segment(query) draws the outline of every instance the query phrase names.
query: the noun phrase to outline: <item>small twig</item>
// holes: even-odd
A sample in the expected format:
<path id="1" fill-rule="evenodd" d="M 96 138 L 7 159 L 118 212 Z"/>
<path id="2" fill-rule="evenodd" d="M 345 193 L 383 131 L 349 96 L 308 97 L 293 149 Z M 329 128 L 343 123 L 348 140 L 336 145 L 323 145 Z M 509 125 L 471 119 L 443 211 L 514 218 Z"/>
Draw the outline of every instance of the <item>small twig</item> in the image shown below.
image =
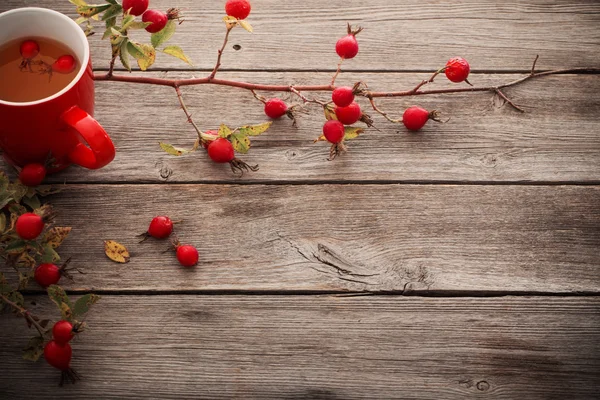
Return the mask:
<path id="1" fill-rule="evenodd" d="M 218 56 L 216 64 L 213 70 L 209 76 L 208 79 L 210 80 L 208 81 L 213 80 L 216 75 L 217 72 L 221 65 L 221 58 L 227 44 L 228 43 L 229 35 L 234 26 L 235 25 L 227 25 L 227 29 L 226 33 L 222 47 L 218 51 Z"/>
<path id="2" fill-rule="evenodd" d="M 381 115 L 389 121 L 393 123 L 401 123 L 402 121 L 402 119 L 398 120 L 393 119 L 389 117 L 387 113 L 378 108 L 375 103 L 373 98 L 371 97 L 368 98 L 373 109 L 375 111 Z"/>
<path id="3" fill-rule="evenodd" d="M 340 58 L 340 60 L 337 66 L 337 69 L 335 73 L 332 78 L 331 83 L 331 87 L 333 88 L 335 84 L 335 82 L 341 71 L 342 63 L 343 65 L 344 58 Z"/>
<path id="4" fill-rule="evenodd" d="M 201 143 L 205 141 L 202 137 L 202 132 L 196 124 L 192 118 L 192 116 L 187 107 L 183 99 L 182 93 L 179 87 L 177 86 L 176 85 L 175 89 L 180 104 L 182 109 L 187 117 L 187 121 L 193 126 L 197 133 L 200 141 Z"/>
<path id="5" fill-rule="evenodd" d="M 517 105 L 506 96 L 500 89 L 496 88 L 495 91 L 495 93 L 503 99 L 510 105 L 517 110 L 523 113 L 525 113 L 525 110 Z"/>
<path id="6" fill-rule="evenodd" d="M 530 76 L 534 76 L 535 74 L 535 69 L 537 62 L 539 58 L 539 55 L 536 55 L 536 56 L 533 63 L 531 71 Z"/>
<path id="7" fill-rule="evenodd" d="M 318 104 L 322 106 L 326 106 L 327 104 L 328 103 L 317 99 L 310 99 L 308 98 L 299 91 L 293 86 L 290 86 L 290 92 L 291 92 L 301 98 L 304 103 L 313 103 Z"/>
<path id="8" fill-rule="evenodd" d="M 258 94 L 255 90 L 251 90 L 251 92 L 256 99 L 264 104 L 266 104 L 267 101 L 266 98 Z"/>
<path id="9" fill-rule="evenodd" d="M 112 58 L 111 58 L 108 71 L 106 75 L 109 77 L 112 77 L 115 65 L 116 60 L 118 56 L 119 47 L 115 47 L 113 51 Z"/>
<path id="10" fill-rule="evenodd" d="M 15 309 L 19 315 L 23 316 L 26 320 L 36 328 L 39 334 L 43 337 L 45 333 L 44 329 L 36 320 L 29 311 L 15 303 L 9 299 L 4 295 L 0 294 L 0 299 L 2 299 L 5 303 L 9 305 Z"/>

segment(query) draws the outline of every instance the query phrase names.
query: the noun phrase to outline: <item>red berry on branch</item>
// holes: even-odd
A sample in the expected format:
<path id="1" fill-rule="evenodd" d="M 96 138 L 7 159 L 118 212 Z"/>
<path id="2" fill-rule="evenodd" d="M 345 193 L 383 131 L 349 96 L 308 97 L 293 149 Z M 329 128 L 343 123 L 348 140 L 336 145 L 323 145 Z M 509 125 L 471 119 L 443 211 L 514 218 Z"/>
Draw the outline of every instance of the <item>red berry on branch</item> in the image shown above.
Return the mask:
<path id="1" fill-rule="evenodd" d="M 468 62 L 464 58 L 460 57 L 454 57 L 449 60 L 446 65 L 445 69 L 445 73 L 448 79 L 453 82 L 458 83 L 466 81 L 470 72 L 470 67 Z"/>
<path id="2" fill-rule="evenodd" d="M 21 171 L 19 175 L 19 180 L 23 185 L 31 187 L 40 185 L 44 179 L 46 175 L 46 169 L 43 165 L 39 164 L 27 164 Z"/>
<path id="3" fill-rule="evenodd" d="M 58 58 L 52 65 L 52 71 L 59 73 L 66 74 L 70 73 L 74 71 L 76 66 L 76 62 L 74 57 L 70 55 L 63 55 Z"/>
<path id="4" fill-rule="evenodd" d="M 351 59 L 355 57 L 358 53 L 359 47 L 358 43 L 354 34 L 349 34 L 337 40 L 336 47 L 336 51 L 339 56 L 344 59 Z"/>
<path id="5" fill-rule="evenodd" d="M 16 224 L 16 231 L 20 238 L 27 240 L 33 240 L 37 238 L 42 232 L 44 228 L 44 222 L 41 216 L 34 213 L 26 213 L 18 217 Z"/>
<path id="6" fill-rule="evenodd" d="M 176 254 L 178 260 L 181 265 L 185 267 L 192 267 L 197 264 L 199 259 L 199 255 L 197 250 L 194 246 L 188 245 L 181 245 L 177 247 Z"/>
<path id="7" fill-rule="evenodd" d="M 403 116 L 402 121 L 406 128 L 412 131 L 417 131 L 424 127 L 427 122 L 431 116 L 430 112 L 420 107 L 414 106 L 409 108 L 404 112 Z"/>
<path id="8" fill-rule="evenodd" d="M 215 137 L 214 138 L 213 140 L 206 140 L 202 142 L 203 147 L 207 149 L 212 142 L 217 139 L 219 135 L 217 130 L 209 130 L 203 133 L 206 135 L 211 137 Z"/>
<path id="9" fill-rule="evenodd" d="M 165 216 L 158 216 L 153 218 L 148 229 L 147 233 L 154 238 L 159 239 L 163 239 L 169 237 L 173 231 L 173 222 L 169 217 Z"/>
<path id="10" fill-rule="evenodd" d="M 73 330 L 73 325 L 69 321 L 63 320 L 55 323 L 52 330 L 52 334 L 55 342 L 60 345 L 64 345 L 68 343 L 74 337 Z"/>
<path id="11" fill-rule="evenodd" d="M 219 138 L 209 144 L 208 150 L 208 154 L 211 159 L 212 160 L 217 163 L 227 163 L 232 161 L 235 157 L 233 145 L 227 139 L 223 138 Z"/>
<path id="12" fill-rule="evenodd" d="M 124 12 L 125 11 L 129 10 L 130 15 L 139 16 L 143 14 L 148 8 L 149 4 L 149 0 L 123 0 L 122 7 Z"/>
<path id="13" fill-rule="evenodd" d="M 71 346 L 67 343 L 61 345 L 54 340 L 52 340 L 45 346 L 44 351 L 44 356 L 47 362 L 52 366 L 60 370 L 65 371 L 70 369 L 70 364 L 72 356 L 72 350 Z"/>
<path id="14" fill-rule="evenodd" d="M 342 142 L 344 138 L 345 134 L 345 129 L 344 125 L 340 122 L 336 120 L 330 120 L 325 123 L 323 127 L 323 133 L 326 139 L 331 143 L 336 144 Z"/>
<path id="15" fill-rule="evenodd" d="M 285 115 L 288 109 L 286 103 L 282 100 L 278 98 L 268 100 L 265 104 L 264 111 L 267 116 L 272 119 L 276 119 L 280 118 Z"/>
<path id="16" fill-rule="evenodd" d="M 152 10 L 152 9 L 144 12 L 142 19 L 143 22 L 150 22 L 151 24 L 144 29 L 150 33 L 155 33 L 161 31 L 166 25 L 168 21 L 168 17 L 166 13 L 158 10 Z"/>
<path id="17" fill-rule="evenodd" d="M 33 40 L 27 40 L 20 44 L 20 53 L 22 57 L 26 59 L 30 59 L 38 55 L 40 50 L 39 46 L 37 42 Z"/>
<path id="18" fill-rule="evenodd" d="M 58 283 L 61 277 L 61 271 L 59 267 L 53 264 L 49 263 L 45 263 L 38 266 L 35 271 L 34 278 L 39 285 L 45 288 L 49 286 L 54 285 Z"/>
<path id="19" fill-rule="evenodd" d="M 332 100 L 337 106 L 342 107 L 346 107 L 350 105 L 354 100 L 355 96 L 353 92 L 353 88 L 349 87 L 337 87 L 332 93 Z"/>
<path id="20" fill-rule="evenodd" d="M 251 5 L 249 1 L 245 0 L 227 0 L 225 7 L 226 15 L 234 17 L 240 20 L 246 19 L 249 15 L 251 11 Z"/>
<path id="21" fill-rule="evenodd" d="M 334 111 L 335 111 L 336 116 L 340 122 L 346 125 L 351 125 L 355 123 L 361 119 L 362 113 L 361 109 L 358 103 L 352 102 L 349 106 L 345 107 L 335 107 Z"/>

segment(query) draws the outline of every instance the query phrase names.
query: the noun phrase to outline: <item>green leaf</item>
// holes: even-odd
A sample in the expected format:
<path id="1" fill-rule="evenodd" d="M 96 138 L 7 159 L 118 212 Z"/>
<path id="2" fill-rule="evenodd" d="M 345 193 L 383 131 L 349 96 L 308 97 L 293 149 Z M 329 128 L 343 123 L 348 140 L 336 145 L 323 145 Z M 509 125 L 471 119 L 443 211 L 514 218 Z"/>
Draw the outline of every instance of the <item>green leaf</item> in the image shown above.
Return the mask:
<path id="1" fill-rule="evenodd" d="M 144 71 L 154 64 L 156 56 L 156 50 L 150 45 L 144 44 L 138 45 L 143 50 L 144 57 L 137 59 L 138 65 L 142 71 Z"/>
<path id="2" fill-rule="evenodd" d="M 257 125 L 249 126 L 244 126 L 239 128 L 238 131 L 243 134 L 250 136 L 257 136 L 265 132 L 271 127 L 272 123 L 273 122 L 268 122 Z"/>
<path id="3" fill-rule="evenodd" d="M 22 203 L 28 206 L 31 210 L 35 210 L 41 207 L 41 203 L 40 199 L 36 196 L 35 195 L 30 197 L 25 197 L 22 199 Z"/>
<path id="4" fill-rule="evenodd" d="M 105 11 L 113 6 L 112 4 L 104 4 L 100 5 L 79 5 L 76 10 L 78 14 L 84 17 L 89 18 L 101 13 Z"/>
<path id="5" fill-rule="evenodd" d="M 48 244 L 43 247 L 43 251 L 41 259 L 41 263 L 56 263 L 60 261 L 60 257 L 59 255 L 54 249 L 51 245 Z"/>
<path id="6" fill-rule="evenodd" d="M 230 128 L 226 125 L 225 124 L 221 124 L 218 131 L 218 136 L 221 138 L 228 138 L 231 134 L 232 133 Z"/>
<path id="7" fill-rule="evenodd" d="M 107 20 L 112 19 L 116 21 L 116 18 L 122 13 L 122 9 L 121 5 L 117 4 L 115 4 L 106 10 L 101 19 L 104 21 L 109 21 Z"/>
<path id="8" fill-rule="evenodd" d="M 69 2 L 77 6 L 85 6 L 88 4 L 83 0 L 69 0 Z"/>
<path id="9" fill-rule="evenodd" d="M 149 22 L 133 21 L 128 27 L 129 30 L 136 29 L 144 29 L 148 26 L 151 25 L 151 22 Z"/>
<path id="10" fill-rule="evenodd" d="M 19 240 L 14 241 L 10 243 L 6 246 L 5 251 L 8 254 L 19 254 L 25 251 L 28 245 L 24 240 Z"/>
<path id="11" fill-rule="evenodd" d="M 61 312 L 63 319 L 70 319 L 72 312 L 71 313 L 72 306 L 71 302 L 64 290 L 60 287 L 56 285 L 50 285 L 47 290 L 49 297 L 57 306 Z"/>
<path id="12" fill-rule="evenodd" d="M 127 15 L 123 20 L 121 29 L 119 30 L 124 33 L 135 20 L 135 16 L 131 15 Z"/>
<path id="13" fill-rule="evenodd" d="M 230 139 L 235 151 L 243 154 L 247 153 L 251 146 L 251 143 L 249 137 L 242 133 L 236 132 L 231 134 L 231 138 Z"/>
<path id="14" fill-rule="evenodd" d="M 354 139 L 364 132 L 364 128 L 352 127 L 345 127 L 345 133 L 344 140 L 350 140 Z"/>
<path id="15" fill-rule="evenodd" d="M 115 0 L 104 0 L 108 3 L 115 5 L 119 5 L 119 3 Z"/>
<path id="16" fill-rule="evenodd" d="M 76 320 L 80 316 L 81 316 L 88 312 L 90 307 L 97 302 L 100 298 L 100 296 L 93 294 L 86 294 L 80 298 L 76 301 L 73 307 L 73 316 Z"/>
<path id="17" fill-rule="evenodd" d="M 181 156 L 188 153 L 192 152 L 194 149 L 190 150 L 179 148 L 167 143 L 159 142 L 159 144 L 162 150 L 171 155 L 176 156 Z"/>
<path id="18" fill-rule="evenodd" d="M 175 32 L 176 28 L 176 24 L 174 20 L 169 20 L 165 27 L 162 30 L 151 35 L 151 42 L 153 47 L 157 48 L 162 44 L 166 42 L 172 37 Z"/>
<path id="19" fill-rule="evenodd" d="M 29 339 L 27 346 L 23 350 L 23 359 L 35 362 L 40 358 L 44 351 L 44 338 L 40 336 L 35 336 Z"/>
<path id="20" fill-rule="evenodd" d="M 164 53 L 173 56 L 185 62 L 190 65 L 193 65 L 192 61 L 185 55 L 183 51 L 180 47 L 175 45 L 165 47 L 162 51 Z"/>
<path id="21" fill-rule="evenodd" d="M 128 41 L 127 48 L 128 51 L 136 60 L 144 57 L 144 52 L 140 44 L 136 42 L 134 42 Z"/>
<path id="22" fill-rule="evenodd" d="M 122 64 L 127 70 L 131 72 L 131 67 L 129 57 L 128 47 L 129 39 L 128 41 L 127 39 L 123 41 L 119 50 L 119 57 Z"/>
<path id="23" fill-rule="evenodd" d="M 0 294 L 9 294 L 13 292 L 14 290 L 14 288 L 6 283 L 4 282 L 0 282 Z"/>
<path id="24" fill-rule="evenodd" d="M 253 33 L 253 29 L 251 25 L 251 24 L 244 20 L 238 20 L 239 25 L 247 31 L 251 33 Z"/>
<path id="25" fill-rule="evenodd" d="M 25 290 L 29 282 L 34 276 L 34 271 L 32 270 L 25 273 L 23 273 L 20 271 L 18 271 L 19 281 L 18 290 Z"/>
<path id="26" fill-rule="evenodd" d="M 28 193 L 29 189 L 27 186 L 22 185 L 19 181 L 15 181 L 15 182 L 8 185 L 8 189 L 7 190 L 10 194 L 12 198 L 16 202 L 20 202 L 24 196 Z"/>

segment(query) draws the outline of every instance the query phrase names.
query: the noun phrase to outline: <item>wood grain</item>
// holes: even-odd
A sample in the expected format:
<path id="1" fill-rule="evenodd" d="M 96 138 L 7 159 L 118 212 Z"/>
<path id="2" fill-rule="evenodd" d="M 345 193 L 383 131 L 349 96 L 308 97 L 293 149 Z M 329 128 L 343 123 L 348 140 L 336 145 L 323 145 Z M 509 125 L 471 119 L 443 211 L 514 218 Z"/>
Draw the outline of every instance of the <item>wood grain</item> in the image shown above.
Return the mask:
<path id="1" fill-rule="evenodd" d="M 263 182 L 283 181 L 296 182 L 340 181 L 443 182 L 600 182 L 600 97 L 600 76 L 584 75 L 568 75 L 543 78 L 506 91 L 519 104 L 527 106 L 528 113 L 522 114 L 506 106 L 499 108 L 488 93 L 433 96 L 405 99 L 380 99 L 378 104 L 398 119 L 406 107 L 415 104 L 440 111 L 452 120 L 445 124 L 429 123 L 419 134 L 409 134 L 403 126 L 389 123 L 369 109 L 368 102 L 361 100 L 364 109 L 373 116 L 380 131 L 372 129 L 349 144 L 350 152 L 332 162 L 328 162 L 328 144 L 312 142 L 320 135 L 324 119 L 318 106 L 309 108 L 310 114 L 299 114 L 299 128 L 293 128 L 289 120 L 276 121 L 268 133 L 253 139 L 252 151 L 239 157 L 247 162 L 260 165 L 260 171 L 236 178 L 227 165 L 214 165 L 204 151 L 178 158 L 164 153 L 157 144 L 161 141 L 190 148 L 197 136 L 188 123 L 171 88 L 107 82 L 97 84 L 96 116 L 112 136 L 118 150 L 115 162 L 96 172 L 74 167 L 49 179 L 54 182 Z M 188 105 L 201 130 L 215 129 L 221 123 L 237 126 L 265 121 L 262 104 L 244 90 L 204 85 L 183 90 Z M 412 88 L 425 74 L 361 74 L 342 74 L 339 84 L 351 84 L 363 78 L 374 90 Z M 272 82 L 282 84 L 327 82 L 331 74 L 287 73 L 225 73 L 225 77 L 256 82 Z M 470 78 L 477 85 L 497 84 L 511 81 L 520 75 L 475 75 Z M 191 76 L 183 73 L 153 73 L 152 76 Z M 432 86 L 444 88 L 451 85 L 441 80 Z M 297 102 L 286 94 L 285 100 Z"/>
<path id="2" fill-rule="evenodd" d="M 74 227 L 60 254 L 73 257 L 72 265 L 83 269 L 86 275 L 76 276 L 75 283 L 63 282 L 65 287 L 76 290 L 135 291 L 177 291 L 224 290 L 267 291 L 393 291 L 399 293 L 474 291 L 482 293 L 511 291 L 530 292 L 598 292 L 600 285 L 600 186 L 555 186 L 351 185 L 67 185 L 62 193 L 52 199 L 59 215 L 58 223 Z M 139 244 L 136 236 L 145 231 L 152 216 L 165 214 L 183 222 L 175 228 L 181 242 L 198 245 L 201 261 L 197 269 L 187 270 L 179 267 L 173 254 L 163 254 L 169 242 L 152 240 Z M 126 265 L 112 263 L 103 255 L 103 240 L 116 240 L 128 246 L 133 259 Z"/>
<path id="3" fill-rule="evenodd" d="M 173 399 L 187 398 L 302 399 L 443 399 L 487 398 L 502 399 L 590 399 L 596 396 L 600 379 L 600 318 L 598 298 L 559 298 L 537 297 L 482 299 L 447 299 L 370 297 L 354 298 L 295 296 L 104 296 L 86 320 L 91 328 L 73 343 L 74 357 L 72 365 L 84 378 L 75 385 L 57 388 L 59 373 L 40 361 L 37 365 L 21 359 L 20 350 L 32 334 L 21 321 L 0 318 L 0 350 L 4 369 L 0 376 L 0 393 L 9 399 L 150 398 Z M 35 297 L 34 313 L 48 311 L 47 300 Z"/>
<path id="4" fill-rule="evenodd" d="M 345 34 L 347 22 L 367 28 L 359 37 L 361 51 L 358 57 L 347 63 L 346 69 L 399 71 L 418 70 L 436 71 L 451 57 L 461 55 L 468 59 L 474 69 L 500 71 L 527 70 L 536 54 L 541 56 L 540 68 L 556 68 L 598 66 L 597 54 L 600 50 L 600 4 L 594 0 L 558 3 L 552 0 L 518 1 L 471 0 L 451 3 L 434 0 L 415 0 L 396 2 L 385 0 L 330 0 L 325 3 L 319 0 L 284 2 L 273 0 L 253 0 L 253 10 L 249 20 L 256 30 L 253 36 L 240 29 L 235 31 L 224 57 L 224 68 L 260 70 L 333 70 L 338 62 L 334 49 L 336 40 Z M 165 10 L 176 5 L 183 10 L 186 19 L 171 42 L 183 47 L 199 69 L 212 69 L 224 36 L 223 15 L 223 1 L 167 0 L 153 0 L 152 8 Z M 49 7 L 75 17 L 75 7 L 66 0 L 4 0 L 0 5 L 0 11 L 25 6 Z M 102 31 L 99 26 L 99 33 L 90 39 L 95 67 L 107 68 L 110 57 L 110 45 L 100 40 Z M 156 69 L 187 68 L 186 64 L 165 55 L 159 55 Z M 240 45 L 242 50 L 234 51 L 232 45 Z M 147 35 L 138 35 L 142 39 L 148 42 Z"/>

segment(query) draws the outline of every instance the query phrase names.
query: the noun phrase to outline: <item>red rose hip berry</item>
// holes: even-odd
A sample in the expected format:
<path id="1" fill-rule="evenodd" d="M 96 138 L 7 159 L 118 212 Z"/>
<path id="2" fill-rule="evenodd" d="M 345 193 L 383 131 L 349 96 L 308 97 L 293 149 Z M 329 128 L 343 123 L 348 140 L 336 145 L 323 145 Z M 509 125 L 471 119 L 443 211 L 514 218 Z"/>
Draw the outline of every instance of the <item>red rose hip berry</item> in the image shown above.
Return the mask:
<path id="1" fill-rule="evenodd" d="M 332 100 L 336 106 L 341 107 L 346 107 L 350 105 L 354 100 L 355 96 L 351 87 L 337 87 L 332 93 Z"/>
<path id="2" fill-rule="evenodd" d="M 428 120 L 435 118 L 436 111 L 430 112 L 420 107 L 414 106 L 409 108 L 404 112 L 403 116 L 402 121 L 406 128 L 412 131 L 417 131 L 424 127 Z"/>
<path id="3" fill-rule="evenodd" d="M 41 216 L 34 213 L 26 213 L 18 217 L 16 224 L 16 231 L 20 238 L 27 240 L 33 240 L 37 238 L 42 232 L 44 228 L 44 222 Z"/>
<path id="4" fill-rule="evenodd" d="M 267 116 L 272 119 L 276 119 L 280 118 L 286 114 L 288 110 L 286 103 L 282 100 L 278 98 L 268 100 L 265 104 L 264 111 Z"/>
<path id="5" fill-rule="evenodd" d="M 352 102 L 351 104 L 345 107 L 336 107 L 334 111 L 339 121 L 345 125 L 351 125 L 355 123 L 361 119 L 362 113 L 361 109 L 358 103 Z"/>
<path id="6" fill-rule="evenodd" d="M 153 218 L 149 226 L 147 233 L 154 238 L 159 239 L 164 239 L 170 236 L 173 231 L 173 222 L 169 217 L 165 216 L 158 216 Z"/>
<path id="7" fill-rule="evenodd" d="M 233 145 L 227 139 L 223 138 L 218 138 L 209 145 L 208 150 L 208 154 L 212 161 L 219 163 L 227 163 L 232 161 L 235 157 Z"/>
<path id="8" fill-rule="evenodd" d="M 199 256 L 197 249 L 193 246 L 189 245 L 181 245 L 177 247 L 176 254 L 178 260 L 181 265 L 185 267 L 192 267 L 198 264 Z"/>
<path id="9" fill-rule="evenodd" d="M 33 40 L 27 40 L 20 44 L 20 53 L 22 57 L 26 59 L 30 59 L 33 58 L 39 54 L 39 50 L 40 50 L 39 46 L 37 42 Z"/>
<path id="10" fill-rule="evenodd" d="M 130 15 L 139 16 L 143 14 L 148 8 L 149 4 L 149 0 L 123 0 L 122 7 L 124 11 L 129 10 Z"/>
<path id="11" fill-rule="evenodd" d="M 52 71 L 63 74 L 68 74 L 74 71 L 76 66 L 76 62 L 74 57 L 70 55 L 61 55 L 52 65 Z"/>
<path id="12" fill-rule="evenodd" d="M 55 323 L 52 330 L 52 334 L 55 342 L 60 345 L 64 345 L 68 343 L 74 337 L 73 330 L 73 325 L 69 321 L 63 320 Z"/>
<path id="13" fill-rule="evenodd" d="M 344 138 L 345 134 L 345 129 L 344 125 L 340 122 L 335 120 L 330 120 L 325 123 L 323 127 L 323 133 L 326 139 L 331 143 L 336 144 L 342 142 Z"/>
<path id="14" fill-rule="evenodd" d="M 470 72 L 470 67 L 468 62 L 464 58 L 460 57 L 454 57 L 449 60 L 446 65 L 445 70 L 445 74 L 450 81 L 457 83 L 461 82 L 466 81 Z"/>
<path id="15" fill-rule="evenodd" d="M 49 263 L 45 263 L 38 266 L 35 271 L 34 278 L 39 285 L 45 288 L 49 286 L 54 285 L 58 283 L 62 275 L 60 268 L 54 264 Z"/>
<path id="16" fill-rule="evenodd" d="M 348 34 L 340 39 L 336 42 L 336 52 L 341 58 L 345 59 L 349 59 L 353 58 L 357 55 L 359 50 L 359 46 L 356 37 L 356 35 L 362 31 L 362 28 L 357 28 L 359 29 L 353 31 L 350 25 L 348 25 Z"/>
<path id="17" fill-rule="evenodd" d="M 155 33 L 161 31 L 166 25 L 168 21 L 168 17 L 166 13 L 158 10 L 152 10 L 152 9 L 144 12 L 142 19 L 143 22 L 150 22 L 151 24 L 144 29 L 150 33 Z"/>
<path id="18" fill-rule="evenodd" d="M 251 5 L 249 1 L 245 0 L 227 0 L 225 7 L 226 15 L 234 17 L 240 20 L 246 19 L 249 15 L 251 11 Z"/>
<path id="19" fill-rule="evenodd" d="M 46 175 L 46 169 L 42 164 L 27 164 L 21 171 L 19 175 L 19 179 L 22 184 L 26 186 L 32 187 L 40 185 L 43 181 Z"/>
<path id="20" fill-rule="evenodd" d="M 63 346 L 54 340 L 52 340 L 45 346 L 44 351 L 44 356 L 47 362 L 52 366 L 62 371 L 66 371 L 70 369 L 70 364 L 72 356 L 72 350 L 71 346 L 66 342 Z"/>

